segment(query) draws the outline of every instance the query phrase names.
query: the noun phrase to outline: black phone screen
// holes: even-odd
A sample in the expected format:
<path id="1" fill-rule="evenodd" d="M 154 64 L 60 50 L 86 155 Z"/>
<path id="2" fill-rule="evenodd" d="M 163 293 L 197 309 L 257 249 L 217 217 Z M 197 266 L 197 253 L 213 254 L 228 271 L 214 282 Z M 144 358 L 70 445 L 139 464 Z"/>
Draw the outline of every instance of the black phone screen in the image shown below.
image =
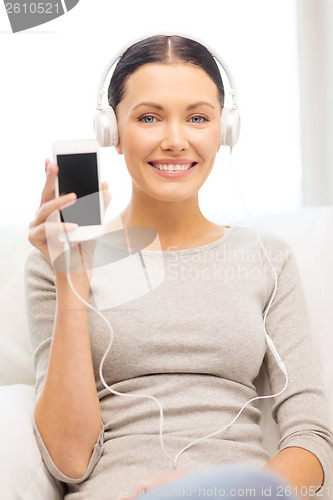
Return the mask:
<path id="1" fill-rule="evenodd" d="M 69 222 L 76 223 L 80 226 L 93 225 L 97 225 L 101 224 L 100 198 L 98 188 L 99 187 L 98 178 L 97 153 L 93 152 L 88 153 L 68 154 L 57 154 L 57 162 L 59 169 L 58 177 L 59 189 L 59 195 L 67 194 L 73 192 L 77 194 L 77 200 L 74 205 L 63 209 L 60 212 L 62 222 Z"/>

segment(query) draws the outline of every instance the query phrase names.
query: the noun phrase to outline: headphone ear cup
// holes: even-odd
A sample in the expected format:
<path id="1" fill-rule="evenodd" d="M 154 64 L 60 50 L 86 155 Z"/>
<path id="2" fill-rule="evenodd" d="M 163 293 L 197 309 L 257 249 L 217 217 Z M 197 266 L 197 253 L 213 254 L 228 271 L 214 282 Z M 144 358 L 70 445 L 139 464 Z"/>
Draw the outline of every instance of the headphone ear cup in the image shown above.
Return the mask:
<path id="1" fill-rule="evenodd" d="M 115 113 L 112 107 L 108 106 L 108 107 L 102 110 L 97 111 L 94 122 L 95 135 L 101 147 L 112 147 L 118 145 L 119 139 L 117 120 Z"/>
<path id="2" fill-rule="evenodd" d="M 221 116 L 221 127 L 220 144 L 231 147 L 235 146 L 239 138 L 240 132 L 240 115 L 238 109 L 232 109 L 224 107 L 223 106 Z"/>

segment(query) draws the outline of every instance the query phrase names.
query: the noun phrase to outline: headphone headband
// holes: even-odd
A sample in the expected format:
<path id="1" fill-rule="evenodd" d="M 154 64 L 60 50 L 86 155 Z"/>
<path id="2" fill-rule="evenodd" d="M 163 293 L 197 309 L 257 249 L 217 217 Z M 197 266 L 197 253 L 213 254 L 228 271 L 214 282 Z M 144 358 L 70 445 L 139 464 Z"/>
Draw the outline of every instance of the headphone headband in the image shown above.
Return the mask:
<path id="1" fill-rule="evenodd" d="M 97 114 L 95 120 L 95 130 L 97 138 L 101 146 L 115 146 L 118 142 L 118 130 L 114 129 L 116 122 L 114 110 L 107 104 L 106 108 L 103 107 L 103 96 L 105 93 L 105 83 L 109 73 L 115 64 L 129 47 L 137 43 L 153 36 L 161 35 L 168 36 L 181 36 L 197 42 L 204 46 L 221 66 L 227 77 L 229 82 L 229 90 L 232 100 L 232 108 L 223 107 L 221 115 L 221 136 L 220 141 L 221 145 L 234 146 L 238 140 L 240 129 L 240 118 L 238 108 L 237 95 L 236 86 L 232 75 L 227 65 L 224 61 L 214 50 L 197 38 L 180 33 L 159 32 L 137 38 L 130 43 L 125 45 L 108 63 L 101 77 L 98 88 L 97 97 L 97 106 L 96 104 Z"/>

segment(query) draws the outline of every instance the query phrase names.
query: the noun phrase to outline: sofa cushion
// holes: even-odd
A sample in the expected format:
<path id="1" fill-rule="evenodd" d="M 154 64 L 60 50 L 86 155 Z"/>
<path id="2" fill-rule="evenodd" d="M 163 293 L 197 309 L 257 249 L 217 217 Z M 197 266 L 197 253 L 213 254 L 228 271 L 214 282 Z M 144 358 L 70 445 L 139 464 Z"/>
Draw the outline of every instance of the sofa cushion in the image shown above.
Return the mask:
<path id="1" fill-rule="evenodd" d="M 43 462 L 35 439 L 33 425 L 33 415 L 35 399 L 35 390 L 33 386 L 24 385 L 0 386 L 0 426 L 1 430 L 0 439 L 1 460 L 0 469 L 1 498 L 8 500 L 59 500 L 63 499 L 64 492 L 62 484 L 51 476 Z"/>
<path id="2" fill-rule="evenodd" d="M 259 229 L 268 230 L 287 241 L 295 253 L 303 285 L 309 313 L 310 324 L 315 346 L 320 356 L 324 386 L 329 404 L 329 411 L 331 423 L 333 429 L 333 365 L 332 361 L 333 345 L 332 325 L 333 321 L 333 207 L 309 207 L 281 214 L 277 214 L 256 219 L 255 224 Z"/>
<path id="3" fill-rule="evenodd" d="M 7 286 L 0 296 L 0 355 L 1 359 L 0 368 L 0 385 L 23 384 L 34 385 L 35 379 L 33 368 L 33 360 L 29 341 L 27 324 L 25 311 L 24 288 L 24 272 L 23 268 L 12 280 Z"/>

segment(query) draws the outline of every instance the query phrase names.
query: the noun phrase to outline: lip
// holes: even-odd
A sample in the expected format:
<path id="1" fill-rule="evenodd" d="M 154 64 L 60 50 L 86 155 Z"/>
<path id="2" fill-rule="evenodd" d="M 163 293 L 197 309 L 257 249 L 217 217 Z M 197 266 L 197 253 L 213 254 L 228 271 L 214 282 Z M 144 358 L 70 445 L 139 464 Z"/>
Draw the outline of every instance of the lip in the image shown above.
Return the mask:
<path id="1" fill-rule="evenodd" d="M 186 170 L 173 171 L 159 170 L 158 168 L 154 167 L 148 163 L 146 164 L 158 175 L 167 178 L 182 178 L 187 176 L 190 175 L 197 165 L 197 163 L 193 166 Z M 158 160 L 158 161 L 154 162 L 155 163 L 159 163 L 157 162 L 160 161 L 161 163 L 165 163 L 165 161 L 164 161 Z M 177 162 L 172 164 L 183 164 L 178 160 Z M 190 163 L 194 163 L 190 161 L 183 162 L 187 164 Z"/>
<path id="2" fill-rule="evenodd" d="M 194 160 L 181 158 L 171 159 L 166 158 L 162 159 L 158 159 L 149 161 L 152 163 L 161 164 L 175 164 L 173 165 L 180 164 L 191 164 L 195 162 Z"/>

